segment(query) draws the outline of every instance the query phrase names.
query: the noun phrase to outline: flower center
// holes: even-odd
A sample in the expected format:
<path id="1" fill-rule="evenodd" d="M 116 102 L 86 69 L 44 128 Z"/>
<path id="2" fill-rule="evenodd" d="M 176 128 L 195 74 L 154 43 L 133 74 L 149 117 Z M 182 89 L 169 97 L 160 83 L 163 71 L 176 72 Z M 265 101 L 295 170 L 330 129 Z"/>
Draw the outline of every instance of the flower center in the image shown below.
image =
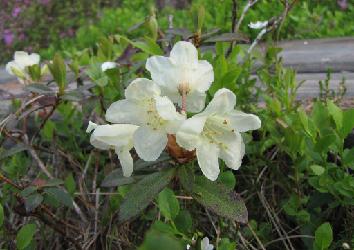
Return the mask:
<path id="1" fill-rule="evenodd" d="M 153 128 L 153 130 L 156 130 L 161 127 L 165 125 L 167 121 L 162 118 L 158 113 L 156 109 L 156 103 L 154 99 L 153 98 L 149 98 L 151 99 L 144 100 L 144 105 L 146 108 L 146 118 L 145 116 L 146 125 Z"/>
<path id="2" fill-rule="evenodd" d="M 202 132 L 202 136 L 208 140 L 209 142 L 217 145 L 221 148 L 226 150 L 229 147 L 224 143 L 224 139 L 228 138 L 231 132 L 232 133 L 235 131 L 229 126 L 230 122 L 226 119 L 222 117 L 216 116 L 210 116 L 206 121 Z"/>

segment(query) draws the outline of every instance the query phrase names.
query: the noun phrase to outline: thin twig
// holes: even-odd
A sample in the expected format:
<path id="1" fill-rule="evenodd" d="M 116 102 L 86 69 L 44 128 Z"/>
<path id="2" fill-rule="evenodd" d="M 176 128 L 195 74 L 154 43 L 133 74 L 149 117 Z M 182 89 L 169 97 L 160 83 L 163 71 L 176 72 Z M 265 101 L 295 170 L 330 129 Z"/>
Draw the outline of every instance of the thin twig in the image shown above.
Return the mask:
<path id="1" fill-rule="evenodd" d="M 257 235 L 254 231 L 249 223 L 247 223 L 247 227 L 248 227 L 252 234 L 255 238 L 257 242 L 261 248 L 262 250 L 266 250 L 264 245 L 262 243 Z"/>

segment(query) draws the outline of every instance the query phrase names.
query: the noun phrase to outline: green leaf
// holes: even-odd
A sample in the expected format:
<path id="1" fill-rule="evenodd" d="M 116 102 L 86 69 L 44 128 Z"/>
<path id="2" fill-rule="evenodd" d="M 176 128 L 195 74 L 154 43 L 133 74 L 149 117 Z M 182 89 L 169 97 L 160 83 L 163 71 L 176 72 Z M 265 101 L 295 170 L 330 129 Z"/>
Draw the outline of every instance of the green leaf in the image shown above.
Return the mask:
<path id="1" fill-rule="evenodd" d="M 180 208 L 179 203 L 174 193 L 171 189 L 167 188 L 164 189 L 164 190 L 159 193 L 157 201 L 158 201 L 158 206 L 163 216 L 170 220 L 174 220 L 178 213 Z"/>
<path id="2" fill-rule="evenodd" d="M 25 90 L 35 93 L 39 94 L 48 95 L 54 95 L 55 93 L 56 92 L 47 86 L 43 84 L 35 83 L 28 85 L 25 86 Z"/>
<path id="3" fill-rule="evenodd" d="M 132 187 L 126 195 L 121 205 L 119 213 L 119 220 L 122 222 L 128 220 L 133 217 L 136 216 L 147 207 L 150 203 L 158 194 L 170 181 L 174 174 L 175 170 L 170 168 L 169 170 L 157 172 L 147 176 L 132 186 Z"/>
<path id="4" fill-rule="evenodd" d="M 65 187 L 68 192 L 72 195 L 75 193 L 76 189 L 76 185 L 75 180 L 71 172 L 65 179 L 64 184 Z"/>
<path id="5" fill-rule="evenodd" d="M 203 26 L 204 21 L 205 17 L 205 10 L 204 6 L 200 5 L 202 6 L 199 6 L 198 13 L 197 26 L 197 30 L 200 32 Z"/>
<path id="6" fill-rule="evenodd" d="M 236 81 L 239 77 L 242 71 L 242 68 L 237 68 L 228 72 L 223 76 L 221 80 L 222 86 L 227 88 L 231 90 L 235 90 L 236 86 Z"/>
<path id="7" fill-rule="evenodd" d="M 21 228 L 17 234 L 16 239 L 16 245 L 18 249 L 25 249 L 31 242 L 36 231 L 36 225 L 34 224 L 27 224 Z"/>
<path id="8" fill-rule="evenodd" d="M 57 52 L 54 57 L 52 63 L 48 65 L 50 71 L 56 83 L 58 84 L 60 94 L 61 93 L 63 93 L 66 85 L 66 66 L 64 61 L 62 57 Z"/>
<path id="9" fill-rule="evenodd" d="M 236 248 L 236 243 L 234 242 L 229 242 L 231 241 L 227 238 L 222 238 L 219 243 L 218 248 L 220 250 L 235 250 Z"/>
<path id="10" fill-rule="evenodd" d="M 353 120 L 354 114 L 354 109 L 350 109 L 343 111 L 343 123 L 341 131 L 342 138 L 344 138 L 353 130 L 354 126 L 354 118 Z"/>
<path id="11" fill-rule="evenodd" d="M 53 178 L 55 179 L 51 179 L 46 182 L 43 186 L 46 187 L 55 187 L 63 184 L 64 183 L 61 179 Z"/>
<path id="12" fill-rule="evenodd" d="M 195 200 L 207 208 L 219 215 L 236 221 L 242 223 L 247 223 L 248 219 L 248 212 L 246 207 L 243 201 L 236 192 L 234 192 L 227 188 L 226 186 L 219 183 L 210 181 L 203 176 L 196 176 L 193 185 L 191 194 Z M 180 182 L 186 190 L 184 183 L 188 183 L 187 181 Z M 189 178 L 194 178 L 192 177 L 186 177 Z"/>
<path id="13" fill-rule="evenodd" d="M 327 222 L 319 226 L 315 232 L 315 236 L 314 247 L 316 249 L 323 250 L 328 249 L 332 242 L 333 238 L 333 234 L 332 229 L 330 223 Z"/>
<path id="14" fill-rule="evenodd" d="M 192 232 L 193 223 L 191 215 L 189 211 L 187 210 L 181 210 L 174 220 L 176 226 L 179 231 L 186 233 L 188 233 Z"/>
<path id="15" fill-rule="evenodd" d="M 234 174 L 233 175 L 232 171 L 226 171 L 222 173 L 219 176 L 217 181 L 220 183 L 222 183 L 226 187 L 231 190 L 233 190 L 236 184 L 236 180 Z"/>
<path id="16" fill-rule="evenodd" d="M 136 180 L 132 177 L 124 177 L 122 174 L 121 168 L 116 170 L 113 170 L 111 173 L 106 176 L 102 182 L 101 186 L 104 187 L 114 187 L 129 184 L 134 182 Z"/>
<path id="17" fill-rule="evenodd" d="M 152 39 L 147 37 L 145 37 L 144 41 L 133 41 L 123 36 L 119 36 L 119 38 L 126 41 L 131 44 L 135 47 L 140 49 L 146 53 L 153 55 L 163 55 L 163 52 L 159 45 Z"/>
<path id="18" fill-rule="evenodd" d="M 337 106 L 336 106 L 332 100 L 328 100 L 327 103 L 328 110 L 334 121 L 338 130 L 341 129 L 342 125 L 343 117 L 343 113 L 341 109 Z"/>
<path id="19" fill-rule="evenodd" d="M 73 207 L 73 201 L 70 195 L 66 192 L 61 189 L 57 188 L 45 188 L 44 191 L 48 194 L 55 198 L 56 200 L 65 205 L 71 208 Z"/>
<path id="20" fill-rule="evenodd" d="M 0 156 L 0 160 L 2 160 L 6 158 L 14 155 L 20 152 L 27 150 L 29 148 L 26 145 L 22 144 L 18 144 L 14 146 L 9 149 L 7 149 L 2 152 L 1 152 Z"/>
<path id="21" fill-rule="evenodd" d="M 24 200 L 25 202 L 25 207 L 27 212 L 31 212 L 32 211 L 36 208 L 41 204 L 43 200 L 43 196 L 37 193 L 27 196 Z"/>
<path id="22" fill-rule="evenodd" d="M 4 210 L 2 205 L 0 203 L 0 228 L 3 224 L 4 220 Z"/>
<path id="23" fill-rule="evenodd" d="M 41 131 L 45 139 L 49 140 L 50 141 L 52 140 L 54 131 L 55 129 L 55 123 L 48 119 L 43 128 Z"/>
<path id="24" fill-rule="evenodd" d="M 325 169 L 321 166 L 317 165 L 314 165 L 310 166 L 311 169 L 314 174 L 318 176 L 323 174 L 325 171 Z"/>
<path id="25" fill-rule="evenodd" d="M 37 187 L 35 186 L 29 186 L 27 187 L 20 192 L 21 196 L 26 197 L 32 194 L 36 191 L 37 191 Z"/>
<path id="26" fill-rule="evenodd" d="M 158 231 L 154 230 L 149 230 L 145 236 L 145 238 L 143 244 L 137 249 L 142 250 L 157 250 L 157 249 L 161 250 L 165 249 L 172 250 L 184 250 L 185 248 L 177 239 L 169 234 L 162 233 Z"/>

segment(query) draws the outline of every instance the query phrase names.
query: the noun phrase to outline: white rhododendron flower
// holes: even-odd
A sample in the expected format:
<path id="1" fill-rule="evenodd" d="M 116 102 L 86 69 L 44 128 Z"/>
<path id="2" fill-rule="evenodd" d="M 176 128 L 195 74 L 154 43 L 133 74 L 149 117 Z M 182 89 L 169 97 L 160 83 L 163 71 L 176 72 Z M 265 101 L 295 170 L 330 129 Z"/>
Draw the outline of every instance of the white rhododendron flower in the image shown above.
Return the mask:
<path id="1" fill-rule="evenodd" d="M 9 74 L 17 76 L 19 78 L 20 82 L 24 83 L 24 81 L 29 79 L 29 75 L 28 72 L 27 67 L 32 66 L 36 64 L 39 64 L 40 60 L 40 56 L 39 55 L 35 53 L 29 54 L 27 52 L 21 51 L 16 51 L 14 55 L 14 60 L 7 63 L 6 66 L 6 70 Z"/>
<path id="2" fill-rule="evenodd" d="M 113 69 L 117 67 L 117 63 L 113 62 L 104 62 L 101 66 L 101 70 L 104 72 L 109 69 Z"/>
<path id="3" fill-rule="evenodd" d="M 132 175 L 133 169 L 133 160 L 131 155 L 129 151 L 133 148 L 133 136 L 134 132 L 138 129 L 138 126 L 128 124 L 98 125 L 90 122 L 86 132 L 90 133 L 94 129 L 90 139 L 90 143 L 95 147 L 103 150 L 114 149 L 120 161 L 122 168 L 124 177 L 128 177 Z"/>
<path id="4" fill-rule="evenodd" d="M 166 96 L 162 97 L 159 86 L 150 80 L 142 78 L 138 78 L 131 83 L 127 88 L 125 92 L 125 99 L 114 102 L 109 108 L 106 113 L 106 120 L 113 123 L 124 123 L 133 124 L 139 126 L 133 136 L 134 148 L 141 159 L 148 161 L 152 161 L 156 160 L 167 145 L 167 134 L 175 134 L 180 124 L 185 120 L 185 116 L 177 112 L 175 107 L 171 101 Z"/>
<path id="5" fill-rule="evenodd" d="M 258 22 L 253 23 L 255 22 L 251 22 L 248 26 L 252 29 L 261 29 L 267 26 L 268 25 L 268 21 L 262 21 L 264 22 L 260 21 L 256 21 Z"/>
<path id="6" fill-rule="evenodd" d="M 213 245 L 209 243 L 209 241 L 208 237 L 206 237 L 202 239 L 201 244 L 201 250 L 213 250 L 214 248 L 214 246 Z"/>
<path id="7" fill-rule="evenodd" d="M 220 171 L 219 169 L 218 158 L 221 158 L 229 168 L 236 170 L 240 167 L 245 150 L 243 141 L 240 132 L 244 132 L 260 128 L 261 122 L 259 118 L 252 114 L 247 114 L 233 109 L 236 104 L 236 96 L 230 90 L 223 88 L 216 92 L 213 99 L 202 113 L 197 114 L 183 122 L 176 135 L 176 140 L 179 145 L 187 150 L 192 150 L 196 149 L 196 154 L 199 165 L 204 175 L 209 179 L 213 181 L 217 179 Z"/>
<path id="8" fill-rule="evenodd" d="M 160 86 L 162 93 L 170 98 L 174 103 L 178 103 L 183 109 L 182 100 L 182 95 L 186 94 L 186 101 L 185 103 L 188 111 L 193 112 L 199 112 L 204 108 L 206 93 L 214 79 L 214 74 L 212 66 L 210 63 L 204 60 L 198 60 L 198 52 L 192 43 L 181 41 L 175 44 L 170 53 L 170 57 L 158 56 L 153 56 L 148 59 L 146 65 L 147 70 L 150 71 L 152 80 Z"/>

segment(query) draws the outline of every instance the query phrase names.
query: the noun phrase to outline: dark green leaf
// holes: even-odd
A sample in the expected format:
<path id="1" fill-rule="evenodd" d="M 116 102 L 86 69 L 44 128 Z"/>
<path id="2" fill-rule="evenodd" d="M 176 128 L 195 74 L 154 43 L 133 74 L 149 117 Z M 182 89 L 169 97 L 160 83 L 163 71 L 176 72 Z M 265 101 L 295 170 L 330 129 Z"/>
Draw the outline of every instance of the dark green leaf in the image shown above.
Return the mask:
<path id="1" fill-rule="evenodd" d="M 25 86 L 25 90 L 35 93 L 39 94 L 48 95 L 52 95 L 56 92 L 47 86 L 43 84 L 32 83 L 34 84 L 27 85 Z"/>
<path id="2" fill-rule="evenodd" d="M 32 194 L 37 191 L 37 187 L 35 186 L 30 186 L 28 187 L 27 187 L 20 192 L 22 193 L 20 193 L 22 197 L 26 197 Z"/>
<path id="3" fill-rule="evenodd" d="M 59 188 L 45 188 L 44 191 L 48 194 L 55 198 L 56 200 L 65 205 L 71 208 L 73 207 L 73 201 L 70 195 L 66 192 Z"/>
<path id="4" fill-rule="evenodd" d="M 189 233 L 192 231 L 193 223 L 191 215 L 188 210 L 181 210 L 177 216 L 174 221 L 176 226 L 178 230 L 184 233 Z"/>
<path id="5" fill-rule="evenodd" d="M 191 194 L 195 200 L 207 208 L 219 215 L 236 221 L 242 223 L 247 223 L 248 219 L 248 212 L 246 207 L 243 201 L 238 194 L 230 190 L 225 186 L 219 183 L 210 181 L 203 176 L 196 176 L 194 182 L 192 186 L 192 190 Z M 186 190 L 190 189 L 190 187 L 186 187 L 185 185 L 192 182 L 193 176 L 191 175 L 183 175 L 183 171 L 181 176 L 180 172 L 181 183 Z M 182 180 L 183 179 L 190 179 L 188 180 Z"/>
<path id="6" fill-rule="evenodd" d="M 155 230 L 149 230 L 146 235 L 143 244 L 137 249 L 142 250 L 157 250 L 157 249 L 161 250 L 165 249 L 172 250 L 184 250 L 185 248 L 176 238 L 168 234 L 165 234 Z"/>
<path id="7" fill-rule="evenodd" d="M 166 188 L 158 194 L 158 206 L 163 216 L 171 220 L 174 220 L 178 213 L 180 208 L 179 203 L 174 193 L 171 189 L 167 188 Z"/>
<path id="8" fill-rule="evenodd" d="M 17 145 L 9 149 L 7 149 L 2 152 L 1 152 L 0 156 L 0 160 L 4 159 L 22 151 L 27 150 L 27 146 L 23 144 L 17 144 Z"/>
<path id="9" fill-rule="evenodd" d="M 43 200 L 43 196 L 37 193 L 29 195 L 25 199 L 25 207 L 27 212 L 31 212 L 32 211 L 36 208 L 41 204 Z"/>
<path id="10" fill-rule="evenodd" d="M 113 171 L 105 177 L 101 185 L 103 187 L 112 187 L 124 185 L 132 183 L 135 181 L 134 178 L 130 177 L 125 177 L 122 175 L 122 171 L 119 169 Z"/>
<path id="11" fill-rule="evenodd" d="M 21 250 L 26 248 L 31 242 L 36 231 L 36 225 L 34 224 L 26 224 L 21 228 L 17 234 L 16 239 L 16 244 L 17 248 Z"/>
<path id="12" fill-rule="evenodd" d="M 136 216 L 147 207 L 150 203 L 157 195 L 170 181 L 174 174 L 174 169 L 170 169 L 163 171 L 157 172 L 147 176 L 135 184 L 134 184 L 125 197 L 120 208 L 119 215 L 119 220 L 122 222 L 128 220 L 133 217 Z"/>
<path id="13" fill-rule="evenodd" d="M 51 179 L 49 180 L 42 186 L 47 187 L 53 187 L 61 185 L 64 183 L 61 179 Z"/>

